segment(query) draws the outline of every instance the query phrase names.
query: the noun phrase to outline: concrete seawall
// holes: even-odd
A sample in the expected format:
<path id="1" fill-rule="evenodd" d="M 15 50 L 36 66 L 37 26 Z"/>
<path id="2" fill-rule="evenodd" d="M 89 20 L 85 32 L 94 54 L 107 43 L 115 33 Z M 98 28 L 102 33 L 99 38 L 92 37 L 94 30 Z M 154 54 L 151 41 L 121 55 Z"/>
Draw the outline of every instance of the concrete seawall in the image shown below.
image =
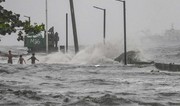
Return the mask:
<path id="1" fill-rule="evenodd" d="M 180 64 L 176 64 L 172 63 L 168 64 L 164 63 L 155 63 L 155 67 L 158 69 L 162 70 L 175 71 L 180 71 Z"/>

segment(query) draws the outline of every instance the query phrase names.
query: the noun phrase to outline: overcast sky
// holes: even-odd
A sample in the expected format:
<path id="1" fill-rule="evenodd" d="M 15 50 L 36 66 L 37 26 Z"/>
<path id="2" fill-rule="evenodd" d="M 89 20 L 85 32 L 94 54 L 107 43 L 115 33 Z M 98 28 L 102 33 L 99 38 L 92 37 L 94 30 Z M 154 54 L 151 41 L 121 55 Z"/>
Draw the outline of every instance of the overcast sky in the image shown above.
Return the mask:
<path id="1" fill-rule="evenodd" d="M 98 43 L 103 41 L 103 11 L 93 8 L 93 6 L 96 6 L 107 9 L 107 32 L 106 34 L 107 38 L 106 40 L 110 42 L 120 41 L 123 37 L 123 7 L 122 3 L 115 0 L 74 0 L 77 25 L 78 37 L 79 43 L 80 45 L 93 44 Z M 179 13 L 180 7 L 180 0 L 126 0 L 127 20 L 127 33 L 128 39 L 135 37 L 138 38 L 138 34 L 145 30 L 149 30 L 153 33 L 161 33 L 165 30 L 171 28 L 172 23 L 176 29 L 180 29 L 180 17 Z M 56 31 L 60 34 L 60 44 L 65 44 L 65 14 L 68 13 L 69 15 L 69 40 L 72 45 L 73 43 L 73 39 L 70 13 L 69 0 L 48 0 L 48 27 L 54 26 Z M 40 24 L 45 22 L 45 0 L 6 0 L 6 2 L 2 3 L 5 8 L 14 12 L 21 14 L 21 19 L 23 20 L 28 19 L 23 16 L 25 15 L 31 17 L 32 24 L 35 22 Z M 21 45 L 24 43 L 16 41 L 17 36 L 5 36 L 0 43 L 2 45 Z"/>

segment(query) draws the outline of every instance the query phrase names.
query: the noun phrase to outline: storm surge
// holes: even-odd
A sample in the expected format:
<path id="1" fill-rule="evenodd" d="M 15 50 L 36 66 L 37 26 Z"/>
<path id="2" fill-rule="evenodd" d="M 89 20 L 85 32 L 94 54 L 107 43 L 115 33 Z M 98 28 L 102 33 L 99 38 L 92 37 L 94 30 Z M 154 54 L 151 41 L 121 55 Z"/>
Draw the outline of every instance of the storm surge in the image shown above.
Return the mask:
<path id="1" fill-rule="evenodd" d="M 140 67 L 130 66 L 124 67 L 116 64 L 110 65 L 97 66 L 90 65 L 48 64 L 26 65 L 16 65 L 0 64 L 0 99 L 1 97 L 0 105 L 5 106 L 176 106 L 180 105 L 179 99 L 180 97 L 179 83 L 180 79 L 179 77 L 180 73 L 158 72 L 151 72 L 155 67 Z"/>
<path id="2" fill-rule="evenodd" d="M 66 53 L 62 53 L 61 51 L 48 54 L 44 53 L 35 53 L 37 58 L 41 61 L 37 62 L 37 63 L 56 64 L 78 64 L 85 65 L 92 64 L 90 65 L 109 64 L 119 64 L 118 62 L 114 61 L 115 59 L 124 53 L 124 46 L 123 41 L 107 41 L 106 44 L 100 43 L 99 43 L 92 45 L 80 47 L 79 53 L 75 54 L 73 48 L 75 47 L 71 46 L 69 48 L 71 49 Z M 150 36 L 142 35 L 132 35 L 134 36 L 130 36 L 127 40 L 127 52 L 131 52 L 131 51 L 135 53 L 136 60 L 148 62 L 151 61 L 157 62 L 176 63 L 180 63 L 180 60 L 178 59 L 180 52 L 179 47 L 180 43 L 178 42 L 167 42 L 161 41 L 161 39 L 156 37 L 154 39 L 151 34 Z M 9 49 L 10 50 L 11 50 L 14 56 L 13 61 L 14 64 L 17 64 L 18 58 L 18 57 L 21 53 L 25 59 L 26 60 L 31 57 L 31 54 L 28 54 L 25 48 L 18 46 L 19 47 L 13 46 L 11 47 L 1 46 L 1 57 L 2 63 L 6 63 L 6 55 Z M 26 64 L 31 64 L 29 60 Z M 122 64 L 122 61 L 120 61 L 120 64 Z M 126 58 L 130 58 L 132 57 L 128 57 Z"/>
<path id="3" fill-rule="evenodd" d="M 114 44 L 107 43 L 106 45 L 102 44 L 98 44 L 90 46 L 87 46 L 82 49 L 76 54 L 72 51 L 68 52 L 69 53 L 64 53 L 60 52 L 54 53 L 47 55 L 43 55 L 45 56 L 38 55 L 38 58 L 40 58 L 42 64 L 43 63 L 54 63 L 59 64 L 57 63 L 64 64 L 105 64 L 112 63 L 110 64 L 117 63 L 114 60 L 115 57 L 119 55 L 120 51 L 117 46 L 113 45 Z"/>
<path id="4" fill-rule="evenodd" d="M 90 46 L 86 46 L 80 49 L 80 51 L 76 54 L 71 50 L 67 53 L 58 52 L 49 54 L 43 53 L 36 53 L 36 57 L 40 60 L 33 65 L 31 65 L 30 61 L 23 65 L 17 64 L 18 57 L 13 57 L 13 64 L 6 64 L 6 57 L 1 57 L 0 70 L 0 105 L 5 106 L 180 106 L 180 83 L 179 72 L 158 71 L 153 65 L 142 66 L 130 65 L 125 66 L 121 63 L 114 61 L 114 59 L 123 53 L 123 46 L 119 46 L 118 43 L 110 43 L 106 42 L 106 44 L 97 44 Z M 178 45 L 154 45 L 158 43 L 151 45 L 142 45 L 142 42 L 137 43 L 132 41 L 128 46 L 128 51 L 138 51 L 137 59 L 145 61 L 149 60 L 162 61 L 174 61 L 178 62 L 178 59 L 180 50 Z M 27 60 L 32 54 L 27 54 L 22 56 Z M 12 49 L 18 54 L 19 49 Z"/>
<path id="5" fill-rule="evenodd" d="M 42 55 L 38 54 L 37 56 L 41 61 L 40 63 L 57 64 L 78 64 L 85 65 L 92 64 L 90 65 L 105 64 L 120 64 L 117 62 L 113 60 L 124 52 L 124 50 L 117 44 L 110 43 L 102 44 L 98 43 L 100 44 L 90 45 L 92 46 L 86 46 L 83 48 L 76 54 L 72 51 L 71 51 L 67 53 L 57 52 L 58 53 L 53 53 L 46 55 Z M 143 53 L 142 55 L 138 48 L 134 49 L 130 49 L 132 50 L 135 51 L 139 51 L 135 55 L 139 56 L 137 58 L 140 60 L 146 61 L 147 59 L 144 58 Z"/>

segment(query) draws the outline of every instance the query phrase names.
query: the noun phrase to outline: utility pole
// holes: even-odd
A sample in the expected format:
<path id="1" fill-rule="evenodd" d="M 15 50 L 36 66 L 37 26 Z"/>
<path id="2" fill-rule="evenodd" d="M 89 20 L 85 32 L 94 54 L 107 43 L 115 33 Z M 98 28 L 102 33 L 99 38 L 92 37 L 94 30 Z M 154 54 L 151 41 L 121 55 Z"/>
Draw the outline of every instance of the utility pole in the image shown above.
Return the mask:
<path id="1" fill-rule="evenodd" d="M 68 51 L 68 13 L 66 13 L 66 54 Z"/>
<path id="2" fill-rule="evenodd" d="M 69 0 L 70 4 L 70 8 L 72 21 L 73 34 L 74 38 L 74 39 L 75 53 L 79 52 L 78 38 L 77 35 L 76 23 L 75 16 L 74 5 L 73 0 Z"/>
<path id="3" fill-rule="evenodd" d="M 104 9 L 104 45 L 105 45 L 106 33 L 106 9 Z"/>
<path id="4" fill-rule="evenodd" d="M 29 23 L 29 27 L 31 23 L 31 19 L 30 16 L 23 16 L 27 18 L 28 18 Z"/>
<path id="5" fill-rule="evenodd" d="M 106 9 L 101 8 L 96 6 L 92 6 L 95 8 L 101 10 L 103 10 L 104 13 L 103 18 L 103 42 L 105 46 L 106 33 Z"/>
<path id="6" fill-rule="evenodd" d="M 127 65 L 127 52 L 126 43 L 127 45 L 126 38 L 126 2 L 121 0 L 117 0 L 115 1 L 119 1 L 123 3 L 123 9 L 124 23 L 124 64 Z"/>

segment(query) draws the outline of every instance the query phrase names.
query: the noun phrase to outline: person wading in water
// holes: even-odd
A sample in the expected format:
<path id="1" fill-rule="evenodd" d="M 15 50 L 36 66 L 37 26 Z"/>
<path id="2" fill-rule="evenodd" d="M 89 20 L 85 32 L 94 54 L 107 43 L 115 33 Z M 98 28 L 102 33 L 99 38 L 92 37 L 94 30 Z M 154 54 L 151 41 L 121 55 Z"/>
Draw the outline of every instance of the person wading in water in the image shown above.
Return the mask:
<path id="1" fill-rule="evenodd" d="M 8 63 L 13 64 L 12 57 L 14 56 L 10 53 L 12 52 L 9 50 L 9 54 L 7 55 L 8 59 Z"/>
<path id="2" fill-rule="evenodd" d="M 22 56 L 21 54 L 18 61 L 18 63 L 23 64 L 23 61 L 26 65 L 26 63 L 23 57 Z"/>
<path id="3" fill-rule="evenodd" d="M 32 55 L 33 56 L 28 59 L 29 61 L 31 58 L 31 63 L 34 64 L 35 64 L 35 60 L 39 61 L 35 56 L 34 52 Z"/>

